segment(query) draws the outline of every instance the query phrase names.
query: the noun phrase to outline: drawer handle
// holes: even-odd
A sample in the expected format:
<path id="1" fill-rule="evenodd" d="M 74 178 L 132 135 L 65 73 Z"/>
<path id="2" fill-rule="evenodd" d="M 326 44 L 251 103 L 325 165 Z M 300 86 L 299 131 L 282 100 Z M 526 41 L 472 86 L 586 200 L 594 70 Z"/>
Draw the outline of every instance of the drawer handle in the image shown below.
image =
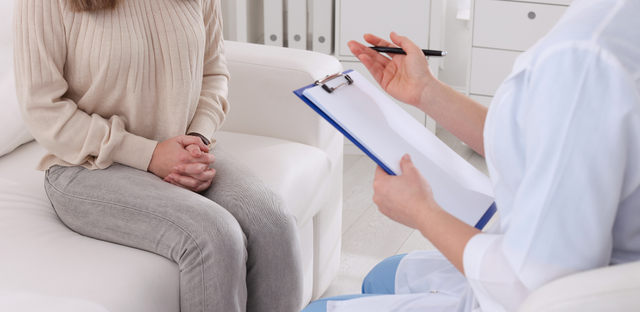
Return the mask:
<path id="1" fill-rule="evenodd" d="M 536 16 L 535 12 L 532 11 L 528 13 L 528 18 L 532 20 L 536 18 Z"/>

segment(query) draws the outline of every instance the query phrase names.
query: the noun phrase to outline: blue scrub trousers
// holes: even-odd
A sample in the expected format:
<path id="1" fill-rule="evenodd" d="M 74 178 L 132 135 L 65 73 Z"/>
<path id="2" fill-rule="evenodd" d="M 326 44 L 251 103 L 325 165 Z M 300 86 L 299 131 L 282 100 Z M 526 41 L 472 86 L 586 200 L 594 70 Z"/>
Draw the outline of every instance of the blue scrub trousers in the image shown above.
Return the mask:
<path id="1" fill-rule="evenodd" d="M 402 254 L 387 258 L 373 268 L 364 279 L 362 287 L 362 294 L 343 295 L 320 299 L 309 304 L 302 312 L 326 312 L 326 305 L 327 301 L 336 301 L 347 300 L 365 297 L 382 295 L 395 294 L 395 279 L 398 266 L 400 262 L 407 254 Z M 477 228 L 482 230 L 497 210 L 495 201 L 485 213 L 475 226 Z"/>
<path id="2" fill-rule="evenodd" d="M 326 312 L 326 307 L 327 301 L 334 301 L 347 300 L 365 297 L 382 295 L 395 294 L 395 280 L 397 269 L 401 260 L 407 255 L 405 253 L 387 258 L 375 266 L 364 279 L 362 287 L 362 294 L 343 295 L 320 299 L 309 304 L 302 312 Z"/>

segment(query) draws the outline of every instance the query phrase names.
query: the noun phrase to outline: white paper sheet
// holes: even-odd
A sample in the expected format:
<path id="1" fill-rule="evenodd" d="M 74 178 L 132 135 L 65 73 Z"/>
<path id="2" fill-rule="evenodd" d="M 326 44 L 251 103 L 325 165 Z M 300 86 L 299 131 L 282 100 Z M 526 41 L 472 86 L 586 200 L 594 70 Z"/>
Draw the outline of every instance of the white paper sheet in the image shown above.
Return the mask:
<path id="1" fill-rule="evenodd" d="M 328 93 L 319 86 L 307 89 L 302 93 L 352 136 L 372 154 L 396 174 L 401 176 L 400 160 L 404 154 L 410 154 L 415 165 L 431 184 L 436 201 L 447 211 L 468 224 L 474 226 L 493 202 L 493 194 L 491 182 L 487 177 L 458 155 L 433 134 L 358 73 L 353 71 L 348 74 L 354 80 L 353 84 L 340 87 L 332 93 Z M 336 78 L 329 85 L 334 85 L 344 82 L 344 78 Z"/>

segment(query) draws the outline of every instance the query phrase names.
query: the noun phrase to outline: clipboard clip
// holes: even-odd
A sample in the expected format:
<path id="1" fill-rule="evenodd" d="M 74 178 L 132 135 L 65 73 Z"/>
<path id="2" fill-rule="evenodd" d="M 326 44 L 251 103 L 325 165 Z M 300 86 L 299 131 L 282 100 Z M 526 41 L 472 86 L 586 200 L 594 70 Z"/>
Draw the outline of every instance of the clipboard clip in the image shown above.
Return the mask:
<path id="1" fill-rule="evenodd" d="M 326 77 L 319 80 L 315 81 L 315 85 L 320 86 L 326 91 L 326 92 L 331 93 L 337 89 L 345 85 L 350 85 L 355 81 L 347 74 L 341 73 L 337 73 L 335 74 L 326 76 Z M 335 79 L 340 77 L 345 77 L 346 81 L 334 87 L 329 87 L 326 83 L 331 80 Z"/>

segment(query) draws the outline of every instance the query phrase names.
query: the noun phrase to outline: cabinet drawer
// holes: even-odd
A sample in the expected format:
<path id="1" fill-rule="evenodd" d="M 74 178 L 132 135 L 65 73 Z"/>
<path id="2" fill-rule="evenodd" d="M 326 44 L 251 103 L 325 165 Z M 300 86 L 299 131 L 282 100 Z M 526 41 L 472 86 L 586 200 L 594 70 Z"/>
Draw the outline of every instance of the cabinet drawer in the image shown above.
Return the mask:
<path id="1" fill-rule="evenodd" d="M 573 0 L 509 0 L 507 1 L 524 2 L 531 2 L 549 4 L 561 5 L 565 5 L 567 6 L 571 4 Z"/>
<path id="2" fill-rule="evenodd" d="M 506 51 L 481 48 L 472 48 L 472 54 L 469 92 L 471 94 L 493 96 L 502 82 L 510 73 L 517 57 L 522 53 L 520 52 Z"/>
<path id="3" fill-rule="evenodd" d="M 509 1 L 483 0 L 477 0 L 475 4 L 473 46 L 503 49 L 518 51 L 524 51 L 530 47 L 538 40 L 551 30 L 566 10 L 566 6 L 539 4 Z"/>
<path id="4" fill-rule="evenodd" d="M 487 107 L 489 107 L 493 99 L 493 97 L 489 96 L 478 95 L 470 94 L 470 98 L 474 100 Z"/>

